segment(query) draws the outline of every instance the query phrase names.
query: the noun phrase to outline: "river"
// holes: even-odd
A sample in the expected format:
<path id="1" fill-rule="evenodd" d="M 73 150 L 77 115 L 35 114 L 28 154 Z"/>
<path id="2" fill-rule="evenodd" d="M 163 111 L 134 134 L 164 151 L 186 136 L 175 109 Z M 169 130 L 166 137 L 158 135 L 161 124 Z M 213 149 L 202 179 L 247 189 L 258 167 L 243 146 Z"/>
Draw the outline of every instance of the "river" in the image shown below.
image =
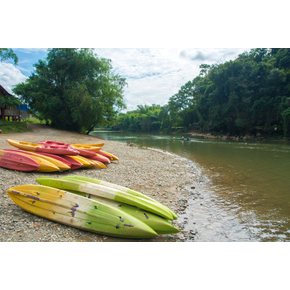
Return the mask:
<path id="1" fill-rule="evenodd" d="M 188 142 L 172 136 L 124 133 L 99 131 L 92 134 L 106 140 L 112 140 L 124 142 L 130 142 L 142 146 L 161 149 L 174 153 L 191 160 L 196 164 L 200 173 L 199 177 L 200 181 L 196 189 L 199 193 L 201 199 L 190 200 L 186 219 L 190 219 L 189 228 L 194 224 L 194 228 L 199 234 L 197 241 L 290 241 L 290 148 L 289 144 L 278 143 L 230 142 L 204 139 L 200 138 L 192 138 Z"/>

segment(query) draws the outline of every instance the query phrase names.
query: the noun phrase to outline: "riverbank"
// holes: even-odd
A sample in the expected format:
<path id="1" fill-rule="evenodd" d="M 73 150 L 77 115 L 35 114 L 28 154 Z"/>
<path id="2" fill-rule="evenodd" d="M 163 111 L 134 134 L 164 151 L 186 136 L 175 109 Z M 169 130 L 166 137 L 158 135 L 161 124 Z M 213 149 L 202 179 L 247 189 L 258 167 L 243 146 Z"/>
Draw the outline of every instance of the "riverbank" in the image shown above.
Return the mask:
<path id="1" fill-rule="evenodd" d="M 181 229 L 180 234 L 162 236 L 149 241 L 181 241 L 194 240 L 195 233 L 184 229 L 184 225 L 186 220 L 185 212 L 187 207 L 187 202 L 194 189 L 195 172 L 191 162 L 176 155 L 162 151 L 130 146 L 124 143 L 112 141 L 105 141 L 105 149 L 119 156 L 121 162 L 110 164 L 106 170 L 82 170 L 73 172 L 76 174 L 99 178 L 108 181 L 138 190 L 152 197 L 165 204 L 178 213 L 179 219 L 175 222 Z M 0 212 L 1 228 L 0 241 L 23 241 L 30 242 L 39 241 L 76 242 L 129 241 L 127 240 L 111 238 L 86 232 L 43 219 L 25 212 L 15 205 L 8 197 L 5 191 L 8 187 L 26 183 L 35 183 L 35 177 L 46 175 L 39 173 L 25 173 L 12 171 L 0 168 Z M 0 134 L 0 148 L 10 148 L 5 139 L 11 138 L 12 139 L 24 140 L 36 142 L 44 140 L 56 140 L 68 143 L 92 143 L 98 141 L 96 137 L 43 127 L 34 127 L 32 132 Z M 61 174 L 53 174 L 53 176 L 57 176 Z"/>
<path id="2" fill-rule="evenodd" d="M 280 135 L 266 136 L 259 133 L 255 135 L 251 135 L 247 134 L 243 135 L 235 135 L 221 134 L 215 133 L 217 134 L 195 131 L 189 131 L 191 132 L 187 132 L 183 133 L 183 139 L 186 140 L 192 138 L 202 138 L 210 140 L 230 141 L 243 142 L 263 142 L 268 141 L 273 142 L 289 143 L 290 139 L 288 138 L 283 137 Z"/>

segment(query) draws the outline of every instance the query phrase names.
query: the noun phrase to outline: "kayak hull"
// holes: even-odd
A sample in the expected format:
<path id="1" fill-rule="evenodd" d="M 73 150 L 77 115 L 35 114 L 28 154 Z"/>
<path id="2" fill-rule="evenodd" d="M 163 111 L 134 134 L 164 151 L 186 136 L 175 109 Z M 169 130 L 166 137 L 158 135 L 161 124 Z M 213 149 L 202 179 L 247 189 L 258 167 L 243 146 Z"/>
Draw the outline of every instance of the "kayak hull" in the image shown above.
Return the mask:
<path id="1" fill-rule="evenodd" d="M 47 143 L 49 144 L 41 143 L 34 143 L 30 142 L 7 139 L 7 142 L 11 145 L 22 150 L 35 152 L 40 153 L 47 153 L 59 155 L 77 155 L 80 153 L 75 149 L 73 148 L 68 145 L 62 145 Z"/>
<path id="2" fill-rule="evenodd" d="M 7 169 L 21 171 L 26 172 L 30 172 L 39 170 L 39 165 L 36 161 L 31 158 L 27 156 L 24 156 L 15 152 L 8 152 L 4 150 L 0 150 L 0 167 L 6 168 Z"/>

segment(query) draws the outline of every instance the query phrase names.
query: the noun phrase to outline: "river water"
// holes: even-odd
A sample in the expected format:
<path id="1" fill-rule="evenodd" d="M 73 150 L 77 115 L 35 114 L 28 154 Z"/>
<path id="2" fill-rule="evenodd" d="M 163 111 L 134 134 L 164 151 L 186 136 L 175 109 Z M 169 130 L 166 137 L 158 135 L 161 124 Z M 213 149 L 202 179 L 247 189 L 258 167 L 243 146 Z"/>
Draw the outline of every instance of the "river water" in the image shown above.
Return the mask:
<path id="1" fill-rule="evenodd" d="M 195 170 L 199 172 L 195 190 L 200 198 L 193 197 L 190 201 L 187 212 L 186 230 L 198 233 L 196 240 L 201 241 L 290 241 L 290 144 L 276 143 L 256 143 L 228 142 L 213 140 L 193 138 L 188 141 L 184 141 L 172 136 L 107 132 L 100 131 L 92 134 L 106 140 L 112 140 L 124 142 L 131 142 L 137 145 L 165 150 L 179 155 L 193 161 L 196 165 Z"/>

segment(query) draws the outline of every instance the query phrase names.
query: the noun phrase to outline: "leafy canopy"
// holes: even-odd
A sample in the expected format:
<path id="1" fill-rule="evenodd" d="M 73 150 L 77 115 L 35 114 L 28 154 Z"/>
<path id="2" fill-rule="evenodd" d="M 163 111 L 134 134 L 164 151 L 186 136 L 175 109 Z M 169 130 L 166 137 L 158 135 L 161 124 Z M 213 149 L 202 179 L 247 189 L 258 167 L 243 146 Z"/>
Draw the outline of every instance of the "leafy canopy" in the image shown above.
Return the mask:
<path id="1" fill-rule="evenodd" d="M 49 50 L 46 60 L 40 60 L 35 66 L 35 71 L 25 82 L 20 84 L 15 87 L 14 92 L 18 95 L 28 104 L 31 109 L 40 119 L 50 120 L 53 127 L 71 130 L 82 131 L 90 131 L 98 124 L 107 123 L 112 119 L 119 109 L 124 108 L 123 95 L 123 89 L 125 85 L 125 80 L 118 75 L 113 73 L 110 60 L 103 58 L 97 57 L 92 49 L 60 49 L 57 48 Z"/>
<path id="2" fill-rule="evenodd" d="M 12 49 L 4 48 L 0 48 L 0 61 L 5 61 L 10 59 L 11 60 L 16 64 L 18 63 L 18 58 L 17 56 Z"/>
<path id="3" fill-rule="evenodd" d="M 290 137 L 290 48 L 276 49 L 257 48 L 241 54 L 237 59 L 214 65 L 203 64 L 200 67 L 200 74 L 180 87 L 179 91 L 170 98 L 168 104 L 156 110 L 156 105 L 139 107 L 134 111 L 119 115 L 115 124 L 116 129 L 140 131 L 147 131 L 159 130 L 168 131 L 178 128 L 233 135 L 257 134 L 270 135 L 282 135 Z"/>
<path id="4" fill-rule="evenodd" d="M 169 103 L 170 114 L 174 116 L 173 126 L 184 126 L 185 128 L 234 135 L 255 134 L 258 132 L 269 135 L 280 134 L 289 135 L 289 122 L 290 118 L 288 117 L 290 94 L 290 49 L 271 49 L 260 48 L 253 49 L 240 55 L 237 59 L 216 65 L 201 65 L 200 75 L 180 88 L 179 92 L 170 98 Z"/>

